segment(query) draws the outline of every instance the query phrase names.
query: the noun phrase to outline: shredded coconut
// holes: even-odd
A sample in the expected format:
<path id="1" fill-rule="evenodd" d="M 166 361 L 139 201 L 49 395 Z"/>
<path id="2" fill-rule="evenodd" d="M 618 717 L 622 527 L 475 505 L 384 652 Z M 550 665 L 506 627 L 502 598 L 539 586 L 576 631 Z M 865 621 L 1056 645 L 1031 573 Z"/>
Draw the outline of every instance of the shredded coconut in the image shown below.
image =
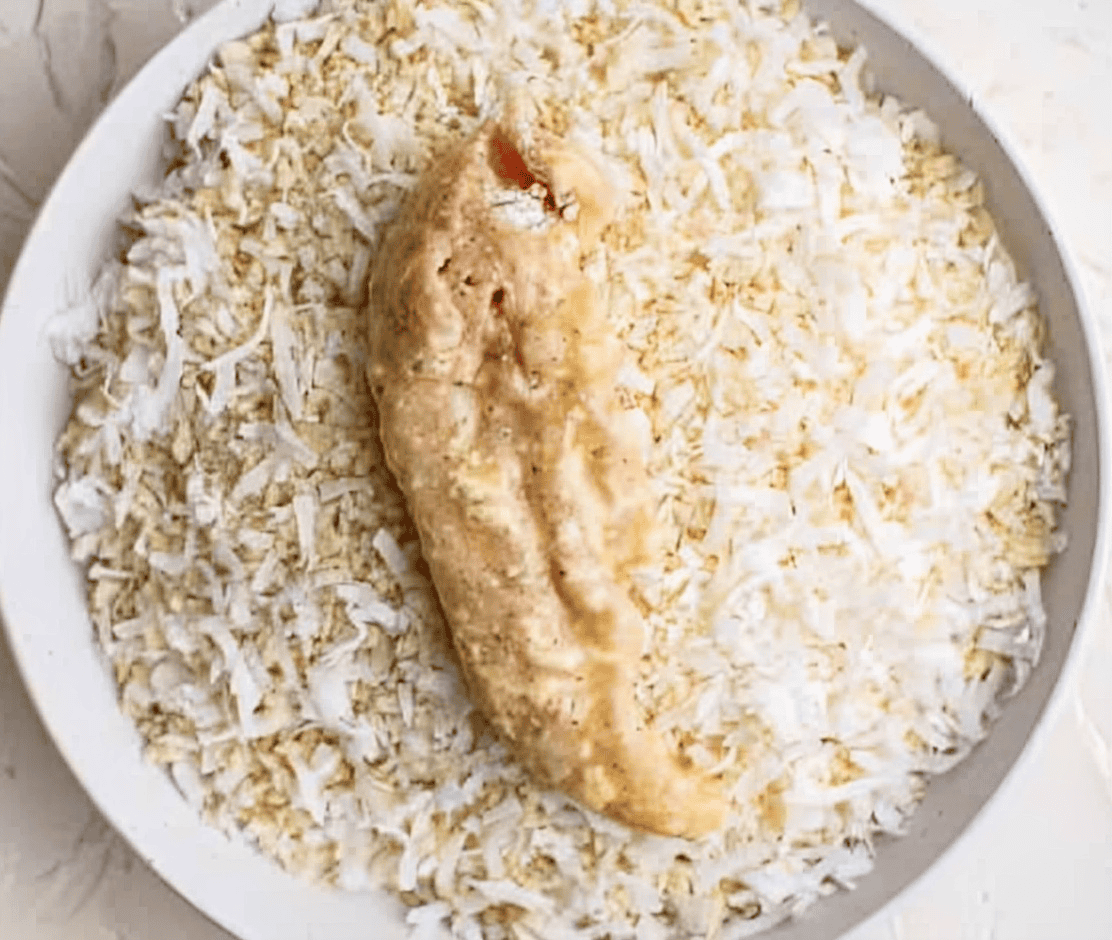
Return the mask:
<path id="1" fill-rule="evenodd" d="M 224 46 L 171 116 L 179 152 L 165 183 L 126 220 L 138 235 L 123 261 L 106 269 L 88 301 L 51 320 L 50 342 L 74 371 L 74 412 L 58 443 L 57 507 L 88 577 L 90 616 L 147 751 L 209 823 L 245 837 L 291 871 L 355 891 L 377 886 L 402 895 L 414 938 L 431 937 L 446 924 L 459 938 L 752 936 L 869 871 L 874 839 L 901 831 L 928 781 L 967 755 L 1037 662 L 1045 628 L 1038 571 L 1065 542 L 1055 523 L 1069 465 L 1069 420 L 1058 412 L 1035 298 L 997 239 L 978 180 L 944 149 L 928 116 L 869 91 L 864 50 L 839 50 L 825 29 L 786 6 L 718 0 L 402 2 L 284 0 L 259 33 Z M 700 844 L 637 834 L 533 786 L 471 709 L 403 501 L 384 468 L 363 369 L 364 281 L 379 236 L 431 155 L 494 116 L 524 135 L 542 127 L 591 149 L 609 174 L 623 207 L 589 265 L 633 362 L 615 380 L 641 438 L 672 548 L 637 577 L 649 625 L 639 706 L 699 763 L 725 775 L 734 798 L 731 824 Z"/>

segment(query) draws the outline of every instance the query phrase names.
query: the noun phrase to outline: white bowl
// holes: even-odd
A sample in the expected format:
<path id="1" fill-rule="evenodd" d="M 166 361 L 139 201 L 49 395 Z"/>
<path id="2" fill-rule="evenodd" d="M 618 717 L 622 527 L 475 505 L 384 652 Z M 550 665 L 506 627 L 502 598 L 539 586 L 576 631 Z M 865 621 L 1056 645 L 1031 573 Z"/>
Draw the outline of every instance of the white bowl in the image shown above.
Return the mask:
<path id="1" fill-rule="evenodd" d="M 253 851 L 201 824 L 161 770 L 142 762 L 138 733 L 117 708 L 115 690 L 86 612 L 82 574 L 72 562 L 51 501 L 52 442 L 69 414 L 67 372 L 53 360 L 44 329 L 49 316 L 85 289 L 118 242 L 117 220 L 137 187 L 160 179 L 163 117 L 221 42 L 250 32 L 265 20 L 273 0 L 226 0 L 186 30 L 151 61 L 104 113 L 70 161 L 41 212 L 14 273 L 0 323 L 0 598 L 11 647 L 31 696 L 65 760 L 107 818 L 165 880 L 203 912 L 245 940 L 400 940 L 406 933 L 399 904 L 384 896 L 333 893 L 298 882 Z M 901 35 L 850 0 L 809 0 L 809 12 L 829 22 L 838 40 L 865 44 L 879 87 L 926 109 L 941 127 L 946 145 L 982 177 L 1000 233 L 1025 277 L 1034 282 L 1050 327 L 1050 357 L 1058 364 L 1057 397 L 1075 422 L 1069 504 L 1062 519 L 1070 546 L 1047 570 L 1042 587 L 1050 624 L 1042 660 L 1021 693 L 1011 702 L 988 739 L 951 773 L 934 780 L 905 837 L 880 844 L 876 868 L 857 888 L 819 902 L 803 918 L 767 934 L 770 940 L 830 940 L 876 912 L 928 869 L 965 831 L 1021 761 L 1031 757 L 1070 672 L 1104 567 L 1109 469 L 1104 387 L 1095 328 L 1081 307 L 1077 280 L 1027 180 L 995 132 L 953 81 Z"/>

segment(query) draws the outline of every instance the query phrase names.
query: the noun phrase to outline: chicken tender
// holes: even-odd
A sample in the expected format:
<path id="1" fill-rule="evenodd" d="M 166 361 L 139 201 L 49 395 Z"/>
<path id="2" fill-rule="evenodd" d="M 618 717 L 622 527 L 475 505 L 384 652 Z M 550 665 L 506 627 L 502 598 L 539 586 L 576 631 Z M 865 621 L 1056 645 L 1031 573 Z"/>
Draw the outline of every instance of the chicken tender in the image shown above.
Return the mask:
<path id="1" fill-rule="evenodd" d="M 638 445 L 626 426 L 612 384 L 623 350 L 610 328 L 597 290 L 580 265 L 612 215 L 607 185 L 591 160 L 556 139 L 544 139 L 525 155 L 497 126 L 491 125 L 432 165 L 381 244 L 370 282 L 370 380 L 379 409 L 385 456 L 407 498 L 473 699 L 533 776 L 591 808 L 638 829 L 693 838 L 704 836 L 726 820 L 724 785 L 697 768 L 639 715 L 634 692 L 646 628 L 631 595 L 630 571 L 655 550 L 654 503 Z"/>

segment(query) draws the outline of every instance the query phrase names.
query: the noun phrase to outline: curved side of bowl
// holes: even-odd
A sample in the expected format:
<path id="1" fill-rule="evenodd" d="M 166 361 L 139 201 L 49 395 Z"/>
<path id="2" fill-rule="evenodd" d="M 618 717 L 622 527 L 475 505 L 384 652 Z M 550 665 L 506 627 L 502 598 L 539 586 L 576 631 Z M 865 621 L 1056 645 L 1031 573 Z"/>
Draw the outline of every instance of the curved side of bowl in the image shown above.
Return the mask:
<path id="1" fill-rule="evenodd" d="M 1070 539 L 1067 549 L 1050 564 L 1042 579 L 1044 606 L 1048 615 L 1047 635 L 1040 662 L 1022 690 L 1010 701 L 989 735 L 955 770 L 933 779 L 903 838 L 878 841 L 876 870 L 860 880 L 855 891 L 840 893 L 809 909 L 802 917 L 767 934 L 768 940 L 830 940 L 877 915 L 975 830 L 990 807 L 1021 774 L 1023 765 L 1036 757 L 1062 703 L 1077 662 L 1090 612 L 1096 607 L 1108 559 L 1109 506 L 1112 499 L 1107 388 L 1098 329 L 1086 309 L 1075 267 L 1039 198 L 1035 184 L 1000 131 L 944 69 L 926 41 L 892 25 L 855 0 L 804 0 L 804 7 L 815 20 L 826 22 L 840 45 L 863 45 L 878 89 L 924 109 L 941 129 L 944 145 L 980 176 L 1002 241 L 1024 277 L 1036 287 L 1042 312 L 1049 322 L 1048 356 L 1056 365 L 1055 394 L 1073 421 L 1073 458 L 1069 481 L 1069 502 L 1058 522 Z"/>
<path id="2" fill-rule="evenodd" d="M 342 894 L 302 884 L 238 840 L 232 841 L 201 823 L 162 770 L 143 761 L 141 738 L 119 709 L 109 668 L 98 650 L 85 603 L 83 575 L 70 560 L 66 540 L 53 507 L 52 442 L 70 414 L 68 372 L 54 360 L 45 330 L 50 316 L 85 296 L 100 267 L 118 248 L 120 218 L 137 186 L 160 181 L 164 172 L 165 116 L 223 41 L 256 30 L 269 16 L 274 0 L 225 0 L 191 25 L 153 57 L 103 113 L 70 160 L 40 212 L 15 269 L 0 318 L 0 440 L 6 450 L 0 463 L 0 606 L 13 655 L 32 700 L 62 756 L 102 813 L 164 880 L 201 911 L 246 940 L 364 940 L 369 934 L 384 940 L 399 940 L 406 933 L 397 903 L 382 896 Z"/>

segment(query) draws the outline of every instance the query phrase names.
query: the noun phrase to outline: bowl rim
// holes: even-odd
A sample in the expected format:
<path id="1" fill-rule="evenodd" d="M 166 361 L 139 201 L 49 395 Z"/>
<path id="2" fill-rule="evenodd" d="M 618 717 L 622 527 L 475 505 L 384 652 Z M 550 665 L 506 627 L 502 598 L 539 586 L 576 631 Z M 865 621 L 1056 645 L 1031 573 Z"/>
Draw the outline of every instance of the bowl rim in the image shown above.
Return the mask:
<path id="1" fill-rule="evenodd" d="M 970 108 L 1010 161 L 1044 223 L 1060 259 L 1086 348 L 1097 426 L 1096 460 L 1098 477 L 1095 539 L 1086 589 L 1066 656 L 1039 716 L 1003 777 L 965 826 L 920 872 L 878 907 L 847 929 L 852 932 L 868 929 L 893 912 L 910 895 L 939 874 L 982 828 L 1042 751 L 1076 685 L 1077 672 L 1095 632 L 1093 625 L 1108 570 L 1112 517 L 1112 415 L 1100 333 L 1080 279 L 1073 251 L 1035 178 L 1010 134 L 968 94 Z M 241 37 L 271 18 L 278 0 L 222 0 L 185 27 L 146 62 L 96 118 L 53 183 L 24 240 L 0 306 L 0 349 L 6 347 L 9 301 L 24 276 L 29 248 L 67 211 L 58 194 L 68 177 L 130 108 L 146 105 L 139 89 L 174 60 L 197 45 L 198 39 L 223 20 L 247 23 L 232 35 L 224 34 L 205 54 L 209 63 L 220 42 Z M 20 680 L 53 746 L 96 809 L 169 888 L 214 926 L 235 934 L 234 928 L 173 881 L 172 865 L 151 855 L 119 814 L 88 787 L 83 766 L 68 747 L 68 731 L 51 721 L 39 686 L 30 681 L 33 670 L 12 622 L 5 614 L 4 572 L 0 569 L 0 621 Z M 896 37 L 902 38 L 955 89 L 962 89 L 957 72 L 933 40 L 908 15 L 902 16 L 881 9 L 878 0 L 841 0 L 858 7 Z M 803 0 L 804 11 L 813 16 L 808 0 Z"/>
<path id="2" fill-rule="evenodd" d="M 66 215 L 60 193 L 75 167 L 86 161 L 86 152 L 96 150 L 98 139 L 110 132 L 114 123 L 136 105 L 146 107 L 141 90 L 152 77 L 167 69 L 172 61 L 188 53 L 214 25 L 225 19 L 238 23 L 234 30 L 222 30 L 219 39 L 207 50 L 202 67 L 187 76 L 174 95 L 179 99 L 189 84 L 209 67 L 221 43 L 245 36 L 271 20 L 281 0 L 219 0 L 211 7 L 193 19 L 152 54 L 96 116 L 50 186 L 22 242 L 17 259 L 0 299 L 0 356 L 7 345 L 7 334 L 11 328 L 10 301 L 24 276 L 31 244 L 41 239 L 57 217 Z M 225 919 L 207 910 L 202 900 L 178 884 L 171 870 L 174 866 L 157 857 L 130 831 L 125 819 L 90 786 L 81 761 L 76 759 L 69 745 L 67 728 L 56 726 L 42 700 L 42 689 L 30 680 L 33 672 L 28 656 L 6 611 L 4 570 L 0 566 L 0 628 L 25 695 L 49 741 L 89 802 L 136 857 L 149 867 L 161 883 L 216 929 L 240 940 L 242 935 Z M 119 218 L 112 218 L 112 228 L 119 230 Z"/>
<path id="3" fill-rule="evenodd" d="M 1069 698 L 1075 691 L 1081 665 L 1097 631 L 1094 626 L 1106 584 L 1112 583 L 1108 569 L 1112 553 L 1112 402 L 1109 398 L 1109 374 L 1100 331 L 1081 280 L 1074 252 L 1025 157 L 1021 155 L 1013 135 L 985 108 L 977 104 L 971 91 L 965 94 L 972 112 L 994 138 L 1013 167 L 1036 208 L 1059 255 L 1069 291 L 1074 300 L 1090 372 L 1098 439 L 1096 446 L 1097 485 L 1096 530 L 1086 589 L 1066 656 L 1038 718 L 1016 756 L 993 791 L 960 832 L 942 849 L 924 870 L 878 908 L 849 928 L 846 934 L 874 928 L 915 892 L 941 876 L 952 860 L 986 827 L 1043 751 L 1053 731 L 1061 721 Z M 878 0 L 845 0 L 858 6 L 888 30 L 907 41 L 954 89 L 965 91 L 955 68 L 936 43 L 907 15 L 900 20 L 879 8 Z"/>

